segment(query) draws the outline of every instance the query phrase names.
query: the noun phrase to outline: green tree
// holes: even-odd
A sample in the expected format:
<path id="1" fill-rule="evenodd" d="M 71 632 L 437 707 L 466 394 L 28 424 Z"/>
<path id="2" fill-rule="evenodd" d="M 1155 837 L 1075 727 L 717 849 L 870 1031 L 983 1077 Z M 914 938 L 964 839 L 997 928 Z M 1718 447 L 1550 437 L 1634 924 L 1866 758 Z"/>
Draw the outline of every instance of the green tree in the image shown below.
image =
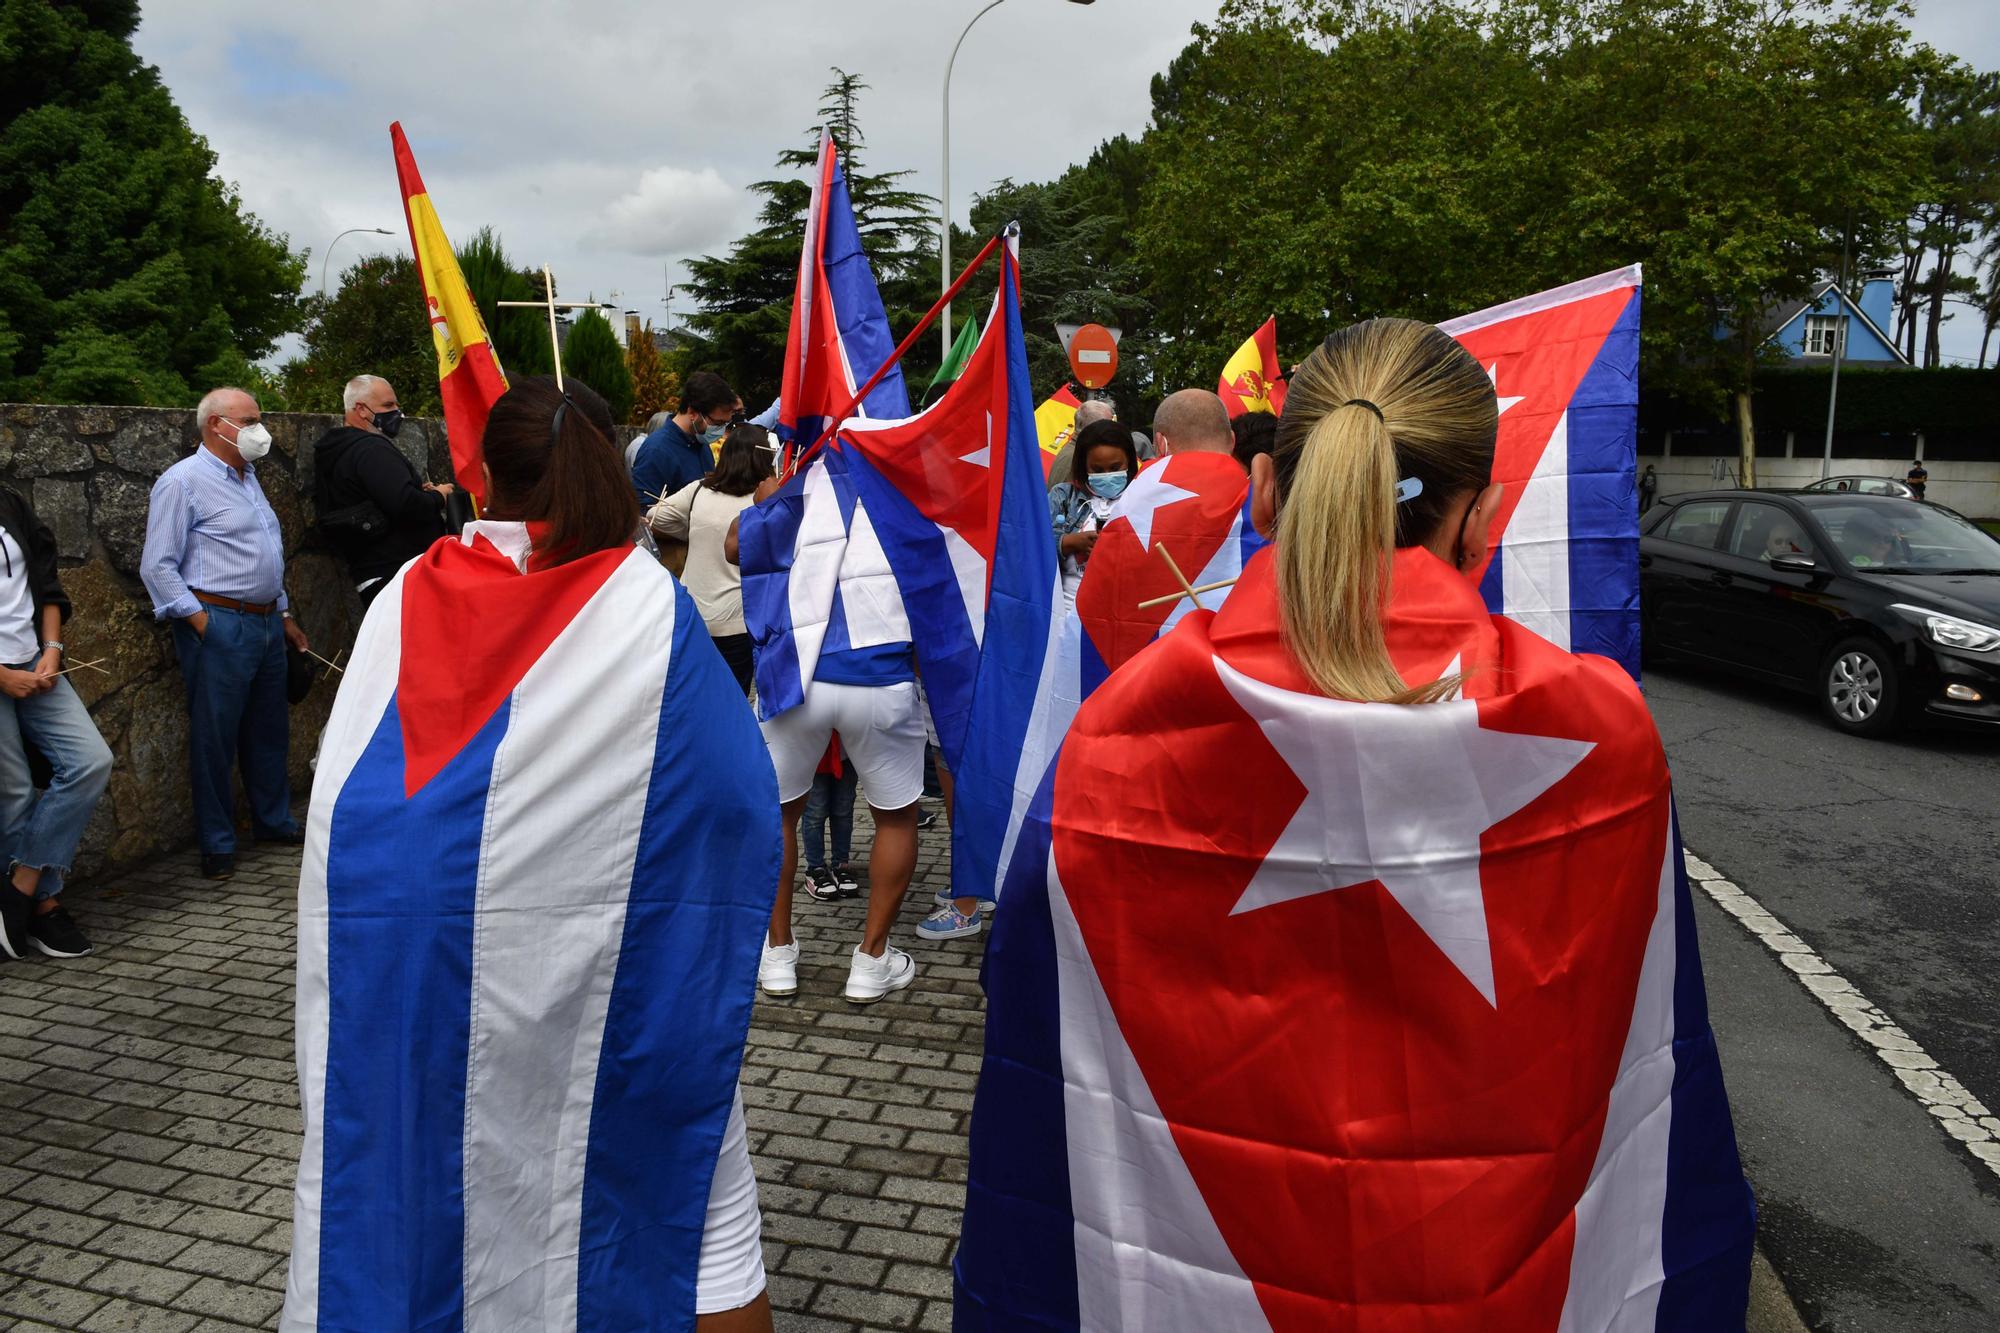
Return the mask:
<path id="1" fill-rule="evenodd" d="M 205 140 L 193 133 L 152 67 L 140 61 L 129 44 L 140 14 L 133 0 L 50 3 L 45 0 L 0 0 L 0 311 L 0 396 L 44 400 L 86 397 L 108 402 L 186 404 L 206 388 L 205 371 L 230 355 L 255 360 L 296 324 L 305 260 L 243 208 L 234 188 L 210 176 L 216 161 Z"/>
<path id="2" fill-rule="evenodd" d="M 758 228 L 733 244 L 727 254 L 690 260 L 688 290 L 700 307 L 686 322 L 691 344 L 677 358 L 681 370 L 709 369 L 719 372 L 752 407 L 769 401 L 778 392 L 811 185 L 808 179 L 795 175 L 755 182 L 750 188 L 763 197 Z M 865 141 L 858 118 L 858 100 L 867 86 L 855 75 L 836 69 L 819 105 L 821 124 L 806 132 L 807 147 L 783 150 L 776 160 L 780 169 L 809 173 L 816 163 L 822 125 L 841 152 L 856 222 L 893 328 L 907 329 L 934 300 L 937 254 L 931 198 L 903 187 L 908 171 L 870 172 L 865 165 Z M 938 365 L 938 349 L 921 341 L 902 364 L 906 382 L 920 385 Z"/>
<path id="3" fill-rule="evenodd" d="M 1647 266 L 1642 370 L 1647 382 L 1717 406 L 1735 397 L 1749 438 L 1748 404 L 1768 313 L 1835 267 L 1844 229 L 1872 239 L 1913 201 L 1920 146 L 1903 106 L 1912 68 L 1910 41 L 1893 0 L 1552 0 L 1484 5 L 1465 0 L 1394 6 L 1366 0 L 1235 1 L 1157 83 L 1139 253 L 1160 318 L 1167 378 L 1211 376 L 1223 355 L 1269 312 L 1294 352 L 1329 326 L 1376 314 L 1438 319 L 1637 260 Z"/>
<path id="4" fill-rule="evenodd" d="M 548 374 L 554 369 L 545 316 L 534 310 L 501 309 L 497 302 L 542 300 L 541 275 L 516 268 L 507 257 L 499 235 L 490 227 L 482 227 L 457 249 L 456 256 L 504 373 L 524 375 Z"/>
<path id="5" fill-rule="evenodd" d="M 412 416 L 436 416 L 441 409 L 436 348 L 429 331 L 421 282 L 413 260 L 400 254 L 363 257 L 344 272 L 335 294 L 308 298 L 303 356 L 288 362 L 281 373 L 286 398 L 294 410 L 339 413 L 343 386 L 356 374 L 377 374 L 392 382 L 404 411 Z"/>
<path id="6" fill-rule="evenodd" d="M 564 341 L 562 352 L 565 377 L 579 379 L 602 395 L 610 406 L 614 423 L 625 423 L 631 419 L 634 394 L 633 378 L 626 365 L 625 355 L 609 322 L 596 310 L 583 310 L 572 324 Z"/>
<path id="7" fill-rule="evenodd" d="M 1947 300 L 1978 297 L 1977 276 L 1959 273 L 1956 261 L 1973 252 L 1982 235 L 1993 233 L 2000 211 L 2000 74 L 1978 73 L 1962 61 L 1925 49 L 1918 54 L 1919 73 L 1910 111 L 1928 149 L 1921 200 L 1910 216 L 1899 246 L 1898 316 L 1894 333 L 1906 356 L 1917 362 L 1920 325 L 1924 336 L 1921 365 L 1932 368 L 1941 363 L 1940 340 Z"/>

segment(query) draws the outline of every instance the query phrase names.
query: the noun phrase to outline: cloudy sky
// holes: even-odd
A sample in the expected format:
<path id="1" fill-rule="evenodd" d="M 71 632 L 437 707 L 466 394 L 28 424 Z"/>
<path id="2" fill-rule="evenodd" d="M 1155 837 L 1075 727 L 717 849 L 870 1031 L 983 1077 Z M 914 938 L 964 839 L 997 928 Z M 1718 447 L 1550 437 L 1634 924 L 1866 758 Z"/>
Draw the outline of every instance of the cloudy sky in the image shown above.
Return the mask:
<path id="1" fill-rule="evenodd" d="M 913 168 L 912 186 L 935 196 L 940 186 L 940 82 L 954 38 L 986 0 L 458 0 L 346 0 L 338 4 L 271 4 L 266 0 L 150 0 L 134 45 L 153 63 L 252 211 L 311 253 L 314 287 L 330 240 L 346 227 L 386 227 L 392 236 L 350 235 L 331 254 L 332 272 L 372 249 L 408 249 L 386 127 L 400 118 L 447 232 L 457 241 L 484 223 L 496 225 L 517 263 L 551 265 L 564 296 L 613 299 L 658 321 L 668 275 L 679 282 L 683 258 L 720 251 L 752 224 L 756 203 L 746 184 L 771 174 L 774 152 L 801 142 L 833 65 L 861 74 L 872 87 L 860 107 L 872 166 Z M 1141 131 L 1149 113 L 1149 81 L 1187 41 L 1192 23 L 1213 19 L 1221 0 L 1009 0 L 980 20 L 959 54 L 952 85 L 951 173 L 954 215 L 963 224 L 971 192 L 1003 177 L 1046 179 L 1114 133 Z M 1987 0 L 1921 0 L 1914 25 L 1920 37 L 1986 68 L 2000 67 L 2000 31 Z M 1977 331 L 1952 337 L 1947 351 L 1976 350 Z"/>

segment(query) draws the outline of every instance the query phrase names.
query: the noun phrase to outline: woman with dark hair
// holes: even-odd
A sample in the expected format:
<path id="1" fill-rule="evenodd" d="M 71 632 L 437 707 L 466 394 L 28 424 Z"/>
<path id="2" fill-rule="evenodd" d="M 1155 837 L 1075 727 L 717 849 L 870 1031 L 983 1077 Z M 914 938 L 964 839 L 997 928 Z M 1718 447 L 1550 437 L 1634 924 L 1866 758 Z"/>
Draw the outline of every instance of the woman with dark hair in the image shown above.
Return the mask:
<path id="1" fill-rule="evenodd" d="M 688 543 L 687 559 L 681 576 L 718 648 L 747 696 L 751 687 L 753 663 L 751 639 L 744 619 L 740 568 L 726 559 L 723 544 L 738 515 L 752 503 L 758 486 L 773 475 L 774 445 L 764 428 L 740 423 L 724 438 L 714 472 L 659 501 L 648 513 L 648 524 L 656 534 Z"/>
<path id="2" fill-rule="evenodd" d="M 580 382 L 521 378 L 493 406 L 484 433 L 486 513 L 397 573 L 366 618 L 324 735 L 304 849 L 298 919 L 298 1042 L 304 1125 L 284 1328 L 411 1329 L 446 1320 L 500 1328 L 666 1328 L 769 1333 L 758 1206 L 737 1082 L 779 846 L 776 781 L 754 720 L 682 588 L 635 540 L 641 518 L 603 400 Z"/>
<path id="3" fill-rule="evenodd" d="M 1116 501 L 1138 471 L 1139 462 L 1130 431 L 1116 421 L 1108 419 L 1088 423 L 1074 438 L 1071 478 L 1058 484 L 1049 494 L 1051 522 L 1058 545 L 1066 604 L 1071 605 L 1093 546 Z"/>

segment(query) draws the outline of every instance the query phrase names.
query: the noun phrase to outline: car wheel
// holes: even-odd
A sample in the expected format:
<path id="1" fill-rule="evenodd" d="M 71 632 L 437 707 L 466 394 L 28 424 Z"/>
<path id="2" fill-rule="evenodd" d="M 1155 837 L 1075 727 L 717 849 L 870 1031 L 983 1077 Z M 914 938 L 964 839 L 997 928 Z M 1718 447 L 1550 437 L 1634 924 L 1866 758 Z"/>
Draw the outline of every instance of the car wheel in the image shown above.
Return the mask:
<path id="1" fill-rule="evenodd" d="M 1884 736 L 1896 728 L 1900 704 L 1900 685 L 1895 664 L 1890 652 L 1872 639 L 1857 637 L 1837 643 L 1824 658 L 1819 677 L 1819 699 L 1824 714 L 1836 728 L 1859 736 Z"/>

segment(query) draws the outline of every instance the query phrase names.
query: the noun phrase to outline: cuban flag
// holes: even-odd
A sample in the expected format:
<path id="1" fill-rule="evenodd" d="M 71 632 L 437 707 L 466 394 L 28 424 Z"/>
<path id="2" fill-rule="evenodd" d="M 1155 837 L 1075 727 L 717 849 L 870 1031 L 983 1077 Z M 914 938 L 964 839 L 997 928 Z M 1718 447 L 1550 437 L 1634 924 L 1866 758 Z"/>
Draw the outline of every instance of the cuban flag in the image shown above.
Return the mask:
<path id="1" fill-rule="evenodd" d="M 850 420 L 839 433 L 838 450 L 897 580 L 944 760 L 954 775 L 953 882 L 988 897 L 1050 754 L 1032 744 L 1052 706 L 1062 602 L 1020 316 L 1018 238 L 1010 233 L 1001 249 L 1001 280 L 982 336 L 958 381 L 927 411 L 902 421 Z"/>
<path id="2" fill-rule="evenodd" d="M 823 133 L 807 216 L 781 387 L 778 434 L 798 450 L 811 447 L 863 384 L 892 356 L 896 345 L 856 223 L 844 171 L 831 134 Z M 902 368 L 893 365 L 850 414 L 866 418 L 904 418 L 911 414 Z"/>
<path id="3" fill-rule="evenodd" d="M 1480 584 L 1488 608 L 1512 617 L 1560 647 L 1608 656 L 1639 678 L 1638 528 L 1636 446 L 1641 269 L 1636 264 L 1440 324 L 1467 349 L 1493 377 L 1500 411 L 1494 480 L 1507 484 Z"/>
<path id="4" fill-rule="evenodd" d="M 1316 694 L 1281 641 L 1273 552 L 1258 554 L 1220 612 L 1198 611 L 1111 677 L 1084 705 L 1037 793 L 988 946 L 986 1051 L 974 1110 L 954 1320 L 957 1330 L 1368 1330 L 1380 1333 L 1663 1329 L 1699 1333 L 1743 1328 L 1754 1224 L 1707 1014 L 1665 758 L 1637 686 L 1612 662 L 1567 653 L 1483 606 L 1474 585 L 1420 547 L 1398 552 L 1384 628 L 1393 660 L 1410 681 L 1464 673 L 1463 695 L 1424 707 L 1346 703 Z"/>
<path id="5" fill-rule="evenodd" d="M 758 954 L 775 888 L 779 839 L 776 784 L 754 720 L 686 594 L 649 554 L 628 547 L 532 570 L 524 525 L 479 521 L 404 568 L 370 610 L 324 735 L 307 829 L 298 912 L 297 1040 L 304 1127 L 283 1327 L 288 1330 L 690 1329 L 707 1204 L 747 1033 Z"/>
<path id="6" fill-rule="evenodd" d="M 894 584 L 865 512 L 859 515 L 845 460 L 835 447 L 818 449 L 779 491 L 739 520 L 739 551 L 746 622 L 754 643 L 758 715 L 768 720 L 802 703 L 820 653 L 909 640 L 907 619 L 892 595 Z M 777 424 L 787 461 L 814 447 L 836 415 L 853 405 L 847 420 L 909 417 L 910 408 L 901 369 L 893 365 L 859 403 L 856 392 L 894 353 L 895 341 L 856 226 L 842 165 L 830 135 L 823 134 L 794 298 Z"/>
<path id="7" fill-rule="evenodd" d="M 1220 608 L 1232 584 L 1250 557 L 1268 544 L 1249 519 L 1250 487 L 1247 471 L 1229 454 L 1203 451 L 1169 455 L 1148 465 L 1120 496 L 1094 547 L 1077 591 L 1075 608 L 1081 629 L 1081 698 L 1086 698 L 1105 678 L 1193 610 Z M 1194 598 L 1172 597 L 1182 586 L 1159 552 L 1164 549 L 1198 592 Z"/>

